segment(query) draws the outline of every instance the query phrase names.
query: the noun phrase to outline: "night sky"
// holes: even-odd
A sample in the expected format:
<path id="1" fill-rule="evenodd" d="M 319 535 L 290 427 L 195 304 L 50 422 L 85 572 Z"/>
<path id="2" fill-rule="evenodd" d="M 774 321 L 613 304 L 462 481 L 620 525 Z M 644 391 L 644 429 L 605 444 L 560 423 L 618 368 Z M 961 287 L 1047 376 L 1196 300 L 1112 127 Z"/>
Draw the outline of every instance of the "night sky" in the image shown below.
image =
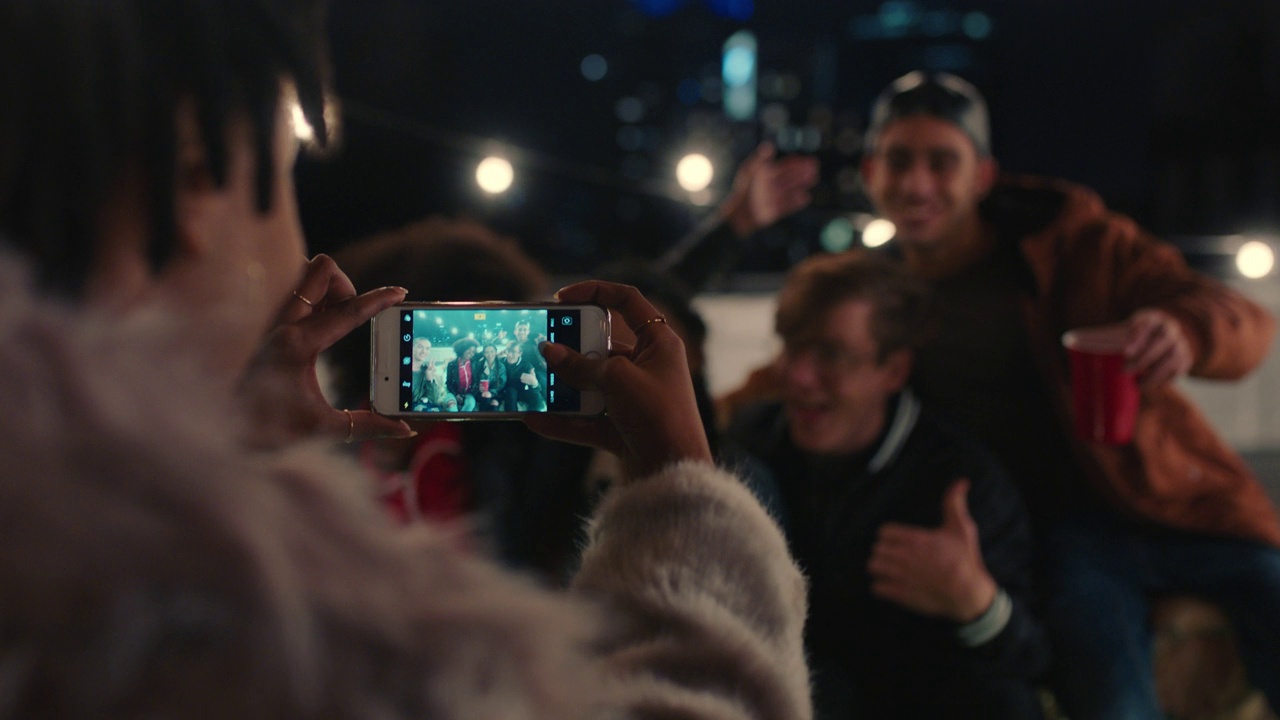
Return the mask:
<path id="1" fill-rule="evenodd" d="M 697 148 L 717 162 L 712 197 L 723 196 L 736 163 L 770 132 L 759 122 L 727 121 L 714 94 L 724 40 L 744 27 L 757 35 L 762 104 L 778 103 L 796 126 L 814 122 L 825 128 L 823 200 L 818 206 L 758 239 L 745 256 L 743 270 L 778 271 L 816 247 L 816 229 L 836 213 L 865 208 L 865 200 L 837 182 L 841 168 L 856 166 L 857 155 L 836 150 L 838 134 L 859 133 L 872 97 L 896 76 L 917 68 L 950 70 L 969 78 L 986 94 L 992 114 L 994 152 L 1006 170 L 1065 177 L 1097 188 L 1109 202 L 1167 237 L 1280 229 L 1280 4 L 1267 0 L 1120 2 L 1114 0 L 843 3 L 799 0 L 543 0 L 535 2 L 388 0 L 334 0 L 330 15 L 336 87 L 343 103 L 342 147 L 332 157 L 301 161 L 298 172 L 304 222 L 314 251 L 331 251 L 354 239 L 434 213 L 475 217 L 517 238 L 553 273 L 580 273 L 612 258 L 656 256 L 709 211 L 688 201 L 670 180 L 676 157 Z M 516 164 L 516 186 L 498 198 L 483 197 L 471 177 L 482 154 L 497 148 Z M 609 72 L 593 83 L 580 70 L 584 56 L 605 57 Z M 619 100 L 638 99 L 641 116 L 620 119 Z"/>

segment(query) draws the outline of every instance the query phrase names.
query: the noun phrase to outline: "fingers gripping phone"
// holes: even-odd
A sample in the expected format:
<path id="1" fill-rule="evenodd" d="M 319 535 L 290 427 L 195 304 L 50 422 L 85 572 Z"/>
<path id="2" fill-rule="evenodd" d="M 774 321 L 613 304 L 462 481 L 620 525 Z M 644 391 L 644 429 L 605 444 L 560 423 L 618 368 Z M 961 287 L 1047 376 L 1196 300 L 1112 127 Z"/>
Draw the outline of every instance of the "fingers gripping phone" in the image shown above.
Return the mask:
<path id="1" fill-rule="evenodd" d="M 452 303 L 404 303 L 380 312 L 372 321 L 371 406 L 379 414 L 437 420 L 476 420 L 517 418 L 529 413 L 598 414 L 605 412 L 603 394 L 593 391 L 580 392 L 551 373 L 537 347 L 542 340 L 563 344 L 590 357 L 607 358 L 610 347 L 610 316 L 606 309 L 591 304 Z"/>

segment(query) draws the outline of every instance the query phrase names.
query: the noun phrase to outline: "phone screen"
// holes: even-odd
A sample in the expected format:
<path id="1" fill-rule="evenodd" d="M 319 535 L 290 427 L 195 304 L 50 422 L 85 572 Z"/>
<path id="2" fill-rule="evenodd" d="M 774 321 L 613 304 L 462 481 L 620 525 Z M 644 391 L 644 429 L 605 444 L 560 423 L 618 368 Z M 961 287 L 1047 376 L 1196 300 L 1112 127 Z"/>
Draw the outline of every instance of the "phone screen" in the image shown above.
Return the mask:
<path id="1" fill-rule="evenodd" d="M 580 392 L 550 373 L 537 345 L 549 340 L 578 350 L 581 336 L 581 310 L 570 308 L 436 308 L 403 309 L 400 314 L 399 403 L 402 412 L 422 413 L 573 412 L 580 410 Z"/>

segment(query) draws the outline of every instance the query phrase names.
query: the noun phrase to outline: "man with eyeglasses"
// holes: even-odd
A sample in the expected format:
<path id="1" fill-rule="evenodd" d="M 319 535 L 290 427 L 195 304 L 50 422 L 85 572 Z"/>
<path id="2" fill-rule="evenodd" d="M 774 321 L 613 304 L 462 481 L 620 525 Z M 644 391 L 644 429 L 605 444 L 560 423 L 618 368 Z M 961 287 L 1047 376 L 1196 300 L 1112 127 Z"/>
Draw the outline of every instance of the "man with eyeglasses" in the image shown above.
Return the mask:
<path id="1" fill-rule="evenodd" d="M 977 438 L 998 457 L 1022 492 L 1034 520 L 1045 622 L 1053 643 L 1052 691 L 1073 720 L 1163 719 L 1153 679 L 1152 601 L 1162 595 L 1191 595 L 1216 603 L 1233 623 L 1249 677 L 1275 707 L 1280 707 L 1280 522 L 1264 489 L 1238 456 L 1174 382 L 1184 376 L 1236 380 L 1260 365 L 1271 345 L 1276 325 L 1266 310 L 1216 280 L 1191 271 L 1179 251 L 1106 207 L 1096 192 L 1066 181 L 1001 174 L 992 152 L 986 103 L 971 83 L 947 73 L 912 72 L 890 83 L 872 107 L 862 169 L 865 191 L 879 214 L 894 223 L 897 234 L 885 250 L 930 284 L 940 309 L 939 332 L 916 352 L 910 385 L 929 406 Z M 1076 439 L 1072 436 L 1069 374 L 1060 338 L 1068 329 L 1113 323 L 1127 330 L 1126 361 L 1143 389 L 1132 442 L 1118 445 Z M 726 416 L 749 398 L 777 394 L 779 382 L 770 371 L 758 371 L 746 386 L 717 401 Z"/>
<path id="2" fill-rule="evenodd" d="M 1250 677 L 1276 706 L 1280 700 L 1280 525 L 1264 491 L 1245 465 L 1173 383 L 1184 375 L 1235 380 L 1256 367 L 1270 346 L 1275 324 L 1266 311 L 1216 280 L 1191 271 L 1176 248 L 1156 239 L 1128 218 L 1108 210 L 1094 191 L 1062 181 L 1001 176 L 991 151 L 985 101 L 970 84 L 952 75 L 916 73 L 901 77 L 882 93 L 872 112 L 862 176 L 876 210 L 898 227 L 893 246 L 915 276 L 929 280 L 943 310 L 940 334 L 918 353 L 912 384 L 932 407 L 966 428 L 996 453 L 1025 495 L 1041 542 L 1047 622 L 1055 659 L 1053 689 L 1068 715 L 1079 720 L 1162 718 L 1153 683 L 1150 602 L 1158 594 L 1192 594 L 1218 603 L 1236 624 Z M 1133 442 L 1121 445 L 1078 440 L 1070 434 L 1069 378 L 1059 337 L 1068 329 L 1113 323 L 1127 330 L 1126 361 L 1143 389 Z"/>
<path id="3" fill-rule="evenodd" d="M 1043 631 L 1027 610 L 1031 555 L 1030 532 L 1019 496 L 993 458 L 964 437 L 934 421 L 907 386 L 915 351 L 928 336 L 930 311 L 928 287 L 895 261 L 871 252 L 812 257 L 792 270 L 780 294 L 775 326 L 785 346 L 775 371 L 782 384 L 782 401 L 742 412 L 729 435 L 766 468 L 755 484 L 767 488 L 796 557 L 810 578 L 810 613 L 805 640 L 813 671 L 818 718 L 874 717 L 881 718 L 958 717 L 1033 718 L 1042 716 L 1035 683 L 1049 662 Z"/>

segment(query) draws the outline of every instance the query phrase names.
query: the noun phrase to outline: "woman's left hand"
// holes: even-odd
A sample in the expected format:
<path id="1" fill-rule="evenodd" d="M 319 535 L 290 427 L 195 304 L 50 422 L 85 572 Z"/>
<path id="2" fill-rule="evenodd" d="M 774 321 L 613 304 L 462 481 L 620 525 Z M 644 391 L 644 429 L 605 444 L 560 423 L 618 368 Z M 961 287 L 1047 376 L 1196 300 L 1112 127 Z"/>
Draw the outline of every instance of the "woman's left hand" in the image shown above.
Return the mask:
<path id="1" fill-rule="evenodd" d="M 383 310 L 405 299 L 406 289 L 387 286 L 358 295 L 349 278 L 328 255 L 317 255 L 310 261 L 297 289 L 285 304 L 240 386 L 251 419 L 250 440 L 257 446 L 277 446 L 322 433 L 349 441 L 388 437 L 406 437 L 415 434 L 405 423 L 363 410 L 344 411 L 333 408 L 323 394 L 317 374 L 318 355 Z"/>

